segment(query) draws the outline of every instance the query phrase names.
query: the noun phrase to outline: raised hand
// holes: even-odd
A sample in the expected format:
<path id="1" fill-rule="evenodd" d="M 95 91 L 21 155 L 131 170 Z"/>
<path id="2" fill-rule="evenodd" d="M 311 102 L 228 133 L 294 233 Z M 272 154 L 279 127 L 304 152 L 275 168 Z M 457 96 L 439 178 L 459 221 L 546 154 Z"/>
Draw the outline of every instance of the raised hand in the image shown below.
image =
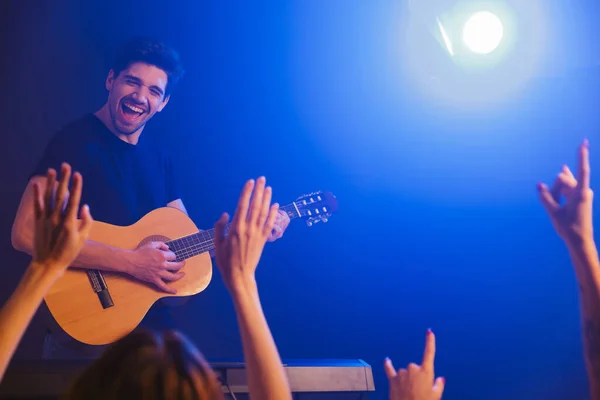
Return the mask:
<path id="1" fill-rule="evenodd" d="M 409 364 L 407 368 L 396 371 L 390 359 L 385 359 L 384 368 L 390 385 L 389 400 L 437 400 L 441 399 L 445 385 L 445 380 L 441 377 L 434 380 L 435 336 L 431 330 L 427 330 L 425 348 L 421 366 L 413 363 Z"/>
<path id="2" fill-rule="evenodd" d="M 592 210 L 593 193 L 590 187 L 589 145 L 587 139 L 579 146 L 577 177 L 574 176 L 565 164 L 558 175 L 551 189 L 542 183 L 538 184 L 538 189 L 541 202 L 545 208 L 559 236 L 567 242 L 593 241 Z M 564 197 L 564 203 L 560 200 Z"/>
<path id="3" fill-rule="evenodd" d="M 63 273 L 73 262 L 79 253 L 88 237 L 93 222 L 88 206 L 84 205 L 81 209 L 80 215 L 81 221 L 77 219 L 83 184 L 82 176 L 77 172 L 73 173 L 72 186 L 69 196 L 69 183 L 71 176 L 71 168 L 69 164 L 63 163 L 61 167 L 61 177 L 56 188 L 57 175 L 55 169 L 49 169 L 47 173 L 47 181 L 45 193 L 43 194 L 38 184 L 34 184 L 34 211 L 35 221 L 34 240 L 33 263 Z M 68 201 L 65 208 L 64 205 L 68 196 Z"/>
<path id="4" fill-rule="evenodd" d="M 215 258 L 224 280 L 230 290 L 237 284 L 248 278 L 254 279 L 254 274 L 265 245 L 272 231 L 278 211 L 278 204 L 271 205 L 272 191 L 270 187 L 265 187 L 266 179 L 262 177 L 257 179 L 256 183 L 252 180 L 247 181 L 243 188 L 238 203 L 229 231 L 225 236 L 225 230 L 230 217 L 225 212 L 215 225 Z"/>

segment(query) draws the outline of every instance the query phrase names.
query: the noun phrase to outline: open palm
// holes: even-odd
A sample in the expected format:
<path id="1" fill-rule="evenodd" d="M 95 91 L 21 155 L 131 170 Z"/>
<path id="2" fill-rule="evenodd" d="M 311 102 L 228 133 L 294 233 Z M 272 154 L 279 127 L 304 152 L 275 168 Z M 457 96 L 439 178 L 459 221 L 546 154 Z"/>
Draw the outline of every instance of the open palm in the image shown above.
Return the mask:
<path id="1" fill-rule="evenodd" d="M 215 226 L 215 255 L 217 264 L 221 272 L 226 285 L 230 288 L 242 279 L 253 277 L 264 247 L 272 231 L 278 209 L 277 204 L 271 205 L 272 191 L 270 187 L 265 187 L 266 181 L 262 176 L 255 183 L 252 179 L 246 183 L 243 189 L 228 233 L 224 234 L 230 217 L 224 213 Z"/>
<path id="2" fill-rule="evenodd" d="M 44 195 L 37 184 L 34 185 L 34 204 L 35 226 L 33 261 L 49 268 L 53 268 L 63 272 L 75 260 L 88 237 L 93 220 L 87 206 L 81 207 L 81 220 L 77 219 L 83 184 L 81 175 L 76 172 L 73 176 L 73 183 L 70 197 L 67 192 L 71 175 L 71 167 L 66 163 L 61 166 L 61 177 L 56 188 L 57 177 L 55 170 L 50 169 L 47 174 L 47 182 Z M 68 200 L 65 209 L 63 206 L 68 196 Z"/>

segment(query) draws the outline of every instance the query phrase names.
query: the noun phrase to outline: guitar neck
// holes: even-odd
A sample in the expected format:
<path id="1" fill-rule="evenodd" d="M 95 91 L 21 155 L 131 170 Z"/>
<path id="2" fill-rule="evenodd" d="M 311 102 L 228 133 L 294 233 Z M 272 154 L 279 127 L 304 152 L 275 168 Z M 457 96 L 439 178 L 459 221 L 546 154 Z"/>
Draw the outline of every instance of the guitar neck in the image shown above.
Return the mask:
<path id="1" fill-rule="evenodd" d="M 202 231 L 166 242 L 170 249 L 177 257 L 176 261 L 181 261 L 198 255 L 210 251 L 214 248 L 214 228 Z M 301 216 L 301 212 L 295 202 L 280 207 L 279 209 L 285 212 L 289 216 L 290 220 L 302 217 Z M 225 231 L 229 231 L 230 224 L 228 224 Z"/>

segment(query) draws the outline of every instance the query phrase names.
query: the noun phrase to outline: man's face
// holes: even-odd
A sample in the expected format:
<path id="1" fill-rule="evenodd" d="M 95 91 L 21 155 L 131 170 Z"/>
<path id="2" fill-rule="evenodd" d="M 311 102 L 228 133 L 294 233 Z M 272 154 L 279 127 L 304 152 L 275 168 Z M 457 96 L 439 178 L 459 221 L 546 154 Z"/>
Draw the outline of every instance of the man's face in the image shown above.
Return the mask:
<path id="1" fill-rule="evenodd" d="M 108 105 L 113 126 L 120 134 L 130 135 L 136 132 L 141 128 L 153 117 L 156 112 L 161 112 L 168 102 L 169 97 L 164 97 L 168 78 L 164 71 L 152 65 L 140 62 L 135 62 L 115 76 L 114 71 L 111 70 L 106 81 L 106 87 L 109 92 Z"/>

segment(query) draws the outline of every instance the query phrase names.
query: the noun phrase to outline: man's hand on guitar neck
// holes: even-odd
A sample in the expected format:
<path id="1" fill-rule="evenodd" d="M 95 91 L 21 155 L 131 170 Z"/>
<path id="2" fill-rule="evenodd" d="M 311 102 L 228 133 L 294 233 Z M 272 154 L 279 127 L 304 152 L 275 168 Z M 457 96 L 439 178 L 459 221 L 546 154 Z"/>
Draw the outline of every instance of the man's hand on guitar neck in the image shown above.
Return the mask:
<path id="1" fill-rule="evenodd" d="M 176 262 L 176 255 L 170 251 L 168 246 L 162 242 L 150 242 L 136 250 L 129 253 L 126 257 L 128 264 L 126 268 L 126 272 L 139 280 L 153 284 L 165 292 L 172 294 L 177 294 L 176 290 L 165 283 L 165 281 L 170 282 L 176 281 L 182 278 L 185 273 L 179 270 L 185 265 L 185 261 Z"/>
<path id="2" fill-rule="evenodd" d="M 273 228 L 268 238 L 268 241 L 271 242 L 281 238 L 290 223 L 290 219 L 288 215 L 283 210 L 278 210 L 274 221 Z"/>

